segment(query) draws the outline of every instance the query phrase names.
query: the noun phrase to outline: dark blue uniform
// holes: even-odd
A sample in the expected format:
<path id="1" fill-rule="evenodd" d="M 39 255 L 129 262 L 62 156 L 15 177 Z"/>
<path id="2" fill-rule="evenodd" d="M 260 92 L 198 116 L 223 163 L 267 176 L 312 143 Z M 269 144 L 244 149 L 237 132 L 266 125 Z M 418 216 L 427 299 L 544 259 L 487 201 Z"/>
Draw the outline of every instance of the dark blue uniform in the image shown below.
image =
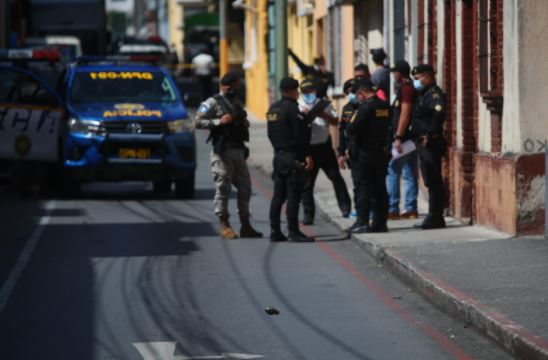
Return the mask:
<path id="1" fill-rule="evenodd" d="M 388 103 L 375 96 L 361 104 L 347 128 L 349 140 L 349 150 L 352 178 L 354 183 L 356 207 L 358 217 L 355 226 L 350 229 L 354 232 L 387 231 L 386 225 L 388 208 L 388 197 L 386 187 L 386 177 L 388 158 L 390 107 Z M 373 195 L 376 199 L 374 212 L 376 217 L 373 224 L 369 227 L 369 216 L 372 205 Z"/>
<path id="2" fill-rule="evenodd" d="M 268 137 L 271 142 L 275 152 L 273 163 L 273 169 L 274 191 L 270 208 L 270 220 L 271 228 L 279 232 L 281 211 L 283 204 L 287 199 L 287 216 L 290 239 L 292 233 L 300 233 L 298 222 L 299 205 L 305 180 L 305 172 L 304 167 L 305 159 L 310 153 L 310 126 L 304 115 L 299 109 L 297 101 L 288 97 L 284 97 L 279 101 L 272 104 L 267 114 Z"/>
<path id="3" fill-rule="evenodd" d="M 417 142 L 421 173 L 425 184 L 428 188 L 429 196 L 429 212 L 427 217 L 422 225 L 423 229 L 445 227 L 445 222 L 443 217 L 444 201 L 445 194 L 442 177 L 442 158 L 445 154 L 447 146 L 443 133 L 443 129 L 445 118 L 445 107 L 446 109 L 445 94 L 435 83 L 422 92 L 413 106 L 411 124 L 411 131 Z M 426 147 L 421 145 L 421 139 L 427 139 Z"/>

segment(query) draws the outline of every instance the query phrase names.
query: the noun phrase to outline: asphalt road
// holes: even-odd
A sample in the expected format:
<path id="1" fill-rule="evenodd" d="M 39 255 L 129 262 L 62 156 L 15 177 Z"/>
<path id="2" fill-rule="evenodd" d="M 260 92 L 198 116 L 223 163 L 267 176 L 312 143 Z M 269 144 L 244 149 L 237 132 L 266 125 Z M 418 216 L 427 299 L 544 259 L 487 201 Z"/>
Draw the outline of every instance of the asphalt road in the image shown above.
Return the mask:
<path id="1" fill-rule="evenodd" d="M 0 291 L 0 359 L 79 359 L 241 359 L 260 358 L 277 360 L 428 359 L 506 359 L 508 355 L 467 326 L 442 314 L 401 284 L 324 220 L 305 230 L 319 237 L 317 242 L 305 244 L 283 243 L 272 244 L 266 239 L 241 239 L 228 241 L 219 239 L 217 221 L 212 212 L 213 184 L 208 166 L 209 146 L 204 144 L 205 134 L 199 132 L 199 163 L 196 198 L 188 202 L 154 195 L 148 183 L 89 184 L 79 200 L 29 198 L 22 200 L 9 193 L 0 194 L 0 237 L 0 280 L 3 285 Z M 253 171 L 254 193 L 251 206 L 255 225 L 267 235 L 269 198 L 272 186 L 269 179 Z M 231 199 L 232 223 L 239 229 L 234 203 Z M 279 315 L 267 315 L 266 307 L 278 309 Z"/>

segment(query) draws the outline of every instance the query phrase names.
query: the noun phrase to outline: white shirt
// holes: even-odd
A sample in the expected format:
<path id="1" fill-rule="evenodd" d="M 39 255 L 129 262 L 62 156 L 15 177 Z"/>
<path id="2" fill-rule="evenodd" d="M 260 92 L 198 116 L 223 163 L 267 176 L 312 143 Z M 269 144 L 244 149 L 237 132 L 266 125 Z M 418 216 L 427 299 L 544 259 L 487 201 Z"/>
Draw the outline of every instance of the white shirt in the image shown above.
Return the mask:
<path id="1" fill-rule="evenodd" d="M 330 136 L 329 129 L 329 123 L 324 119 L 320 117 L 316 117 L 311 124 L 311 136 L 310 145 L 322 144 L 328 141 Z M 310 109 L 316 104 L 321 100 L 317 98 L 313 104 L 306 104 L 301 96 L 298 101 L 300 110 L 302 111 L 306 108 Z M 325 113 L 330 114 L 334 117 L 337 117 L 337 113 L 330 103 L 324 110 Z"/>
<path id="2" fill-rule="evenodd" d="M 201 53 L 193 58 L 192 63 L 196 75 L 204 76 L 208 76 L 211 75 L 211 68 L 214 61 L 214 58 L 210 55 L 203 53 Z"/>

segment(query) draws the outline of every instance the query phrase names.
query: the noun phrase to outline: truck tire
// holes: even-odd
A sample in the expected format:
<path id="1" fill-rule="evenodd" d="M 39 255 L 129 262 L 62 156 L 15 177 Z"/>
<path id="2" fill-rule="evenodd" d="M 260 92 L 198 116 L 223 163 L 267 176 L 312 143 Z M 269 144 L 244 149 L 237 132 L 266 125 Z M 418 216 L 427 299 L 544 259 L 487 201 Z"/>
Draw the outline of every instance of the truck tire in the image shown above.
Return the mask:
<path id="1" fill-rule="evenodd" d="M 64 197 L 69 198 L 74 198 L 80 195 L 81 187 L 81 182 L 78 180 L 73 178 L 68 174 L 63 174 L 62 181 L 62 185 L 61 192 Z"/>
<path id="2" fill-rule="evenodd" d="M 155 193 L 167 193 L 171 191 L 172 183 L 173 182 L 169 179 L 163 179 L 165 180 L 154 181 L 153 184 L 153 189 Z"/>
<path id="3" fill-rule="evenodd" d="M 188 177 L 176 179 L 175 182 L 175 192 L 176 198 L 183 199 L 190 199 L 194 197 L 195 189 L 195 174 L 193 171 Z"/>

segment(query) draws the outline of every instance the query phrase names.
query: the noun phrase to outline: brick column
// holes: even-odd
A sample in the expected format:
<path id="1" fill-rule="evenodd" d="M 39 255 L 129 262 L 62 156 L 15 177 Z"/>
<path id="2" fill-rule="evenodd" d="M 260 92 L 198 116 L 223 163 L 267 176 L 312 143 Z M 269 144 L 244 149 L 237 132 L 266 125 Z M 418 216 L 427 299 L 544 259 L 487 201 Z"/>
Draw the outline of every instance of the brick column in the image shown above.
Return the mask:
<path id="1" fill-rule="evenodd" d="M 446 94 L 446 112 L 445 133 L 449 148 L 447 159 L 443 164 L 444 182 L 447 196 L 446 202 L 452 215 L 455 207 L 454 194 L 455 194 L 454 169 L 454 152 L 456 144 L 456 48 L 456 41 L 455 24 L 456 15 L 455 0 L 449 0 L 444 3 L 444 36 L 445 40 L 443 69 L 437 69 L 444 72 L 442 88 Z"/>
<path id="2" fill-rule="evenodd" d="M 462 42 L 462 95 L 463 95 L 461 112 L 462 116 L 462 148 L 456 151 L 456 171 L 457 179 L 455 216 L 462 218 L 469 218 L 473 220 L 474 214 L 474 162 L 474 155 L 477 151 L 478 133 L 478 98 L 477 94 L 479 65 L 478 56 L 478 18 L 477 3 L 473 1 L 462 1 L 462 28 L 456 30 L 461 32 Z"/>

